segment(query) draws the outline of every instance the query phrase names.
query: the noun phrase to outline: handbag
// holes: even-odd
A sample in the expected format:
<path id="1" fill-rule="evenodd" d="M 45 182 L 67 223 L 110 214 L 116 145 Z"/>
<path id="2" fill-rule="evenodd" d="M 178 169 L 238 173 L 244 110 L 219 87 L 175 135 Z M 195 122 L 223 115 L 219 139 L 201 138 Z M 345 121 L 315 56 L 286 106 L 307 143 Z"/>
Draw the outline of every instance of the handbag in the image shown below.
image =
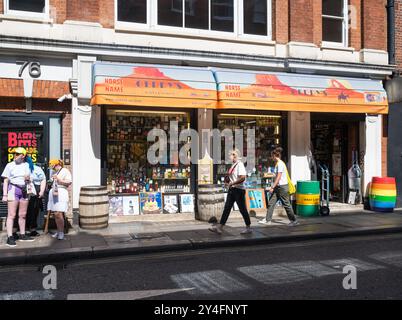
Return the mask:
<path id="1" fill-rule="evenodd" d="M 238 164 L 237 162 L 234 167 L 230 169 L 229 170 L 225 176 L 224 178 L 224 182 L 225 184 L 229 184 L 230 182 L 230 176 L 234 171 L 236 167 Z"/>
<path id="2" fill-rule="evenodd" d="M 288 172 L 286 164 L 281 160 L 282 164 L 283 163 L 285 167 L 286 174 L 289 190 L 289 194 L 292 195 L 296 193 L 296 188 L 292 181 Z"/>

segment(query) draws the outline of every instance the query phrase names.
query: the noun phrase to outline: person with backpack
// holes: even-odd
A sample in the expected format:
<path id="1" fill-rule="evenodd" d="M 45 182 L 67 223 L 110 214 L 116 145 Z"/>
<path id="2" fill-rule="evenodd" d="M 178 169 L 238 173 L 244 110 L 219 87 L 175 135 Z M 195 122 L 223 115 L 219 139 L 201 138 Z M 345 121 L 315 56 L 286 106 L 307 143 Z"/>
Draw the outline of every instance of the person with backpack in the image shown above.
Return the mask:
<path id="1" fill-rule="evenodd" d="M 268 208 L 266 218 L 258 222 L 259 224 L 268 225 L 272 225 L 272 219 L 274 211 L 276 205 L 279 200 L 281 201 L 285 210 L 290 221 L 289 226 L 295 226 L 300 225 L 294 213 L 291 203 L 290 198 L 290 194 L 293 194 L 295 192 L 295 188 L 293 184 L 290 179 L 286 165 L 281 159 L 282 157 L 283 150 L 281 147 L 277 147 L 271 152 L 271 156 L 275 164 L 275 172 L 276 178 L 274 183 L 268 191 L 271 195 L 271 197 L 268 204 Z"/>

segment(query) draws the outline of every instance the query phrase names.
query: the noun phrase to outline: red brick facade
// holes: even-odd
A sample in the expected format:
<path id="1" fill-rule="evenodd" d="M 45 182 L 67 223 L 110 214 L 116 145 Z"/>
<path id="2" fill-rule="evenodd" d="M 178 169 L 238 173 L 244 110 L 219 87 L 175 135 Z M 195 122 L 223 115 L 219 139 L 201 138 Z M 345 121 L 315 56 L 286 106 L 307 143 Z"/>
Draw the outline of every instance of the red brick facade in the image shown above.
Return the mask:
<path id="1" fill-rule="evenodd" d="M 387 51 L 387 12 L 386 8 L 387 0 L 362 0 L 362 36 L 363 48 L 372 49 L 382 50 Z"/>
<path id="2" fill-rule="evenodd" d="M 396 62 L 398 69 L 402 71 L 402 0 L 396 0 L 395 3 L 395 43 L 396 51 L 395 56 Z"/>

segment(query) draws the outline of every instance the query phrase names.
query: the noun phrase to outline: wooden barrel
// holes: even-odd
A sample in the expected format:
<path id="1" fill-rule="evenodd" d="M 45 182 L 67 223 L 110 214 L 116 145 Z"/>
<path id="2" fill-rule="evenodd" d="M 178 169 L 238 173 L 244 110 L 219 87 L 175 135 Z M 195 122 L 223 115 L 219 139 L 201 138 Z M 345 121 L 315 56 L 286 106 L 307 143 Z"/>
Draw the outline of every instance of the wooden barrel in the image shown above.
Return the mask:
<path id="1" fill-rule="evenodd" d="M 86 187 L 82 187 L 81 189 L 79 201 L 79 221 L 81 229 L 89 229 L 91 230 L 107 228 L 109 219 L 109 198 L 108 194 L 107 187 L 99 186 L 90 186 Z"/>
<path id="2" fill-rule="evenodd" d="M 297 183 L 296 200 L 297 214 L 304 217 L 314 216 L 318 216 L 320 211 L 320 185 L 318 181 L 298 181 Z"/>
<path id="3" fill-rule="evenodd" d="M 222 215 L 225 201 L 222 186 L 218 185 L 210 184 L 204 185 L 198 185 L 198 198 L 197 202 L 198 210 L 198 214 L 197 219 L 203 221 L 208 221 L 214 217 L 219 221 Z"/>
<path id="4" fill-rule="evenodd" d="M 396 199 L 397 195 L 396 188 L 396 182 L 395 178 L 386 177 L 382 178 L 378 177 L 373 177 L 369 193 L 369 198 L 370 206 L 373 211 L 380 212 L 393 212 L 396 205 Z"/>

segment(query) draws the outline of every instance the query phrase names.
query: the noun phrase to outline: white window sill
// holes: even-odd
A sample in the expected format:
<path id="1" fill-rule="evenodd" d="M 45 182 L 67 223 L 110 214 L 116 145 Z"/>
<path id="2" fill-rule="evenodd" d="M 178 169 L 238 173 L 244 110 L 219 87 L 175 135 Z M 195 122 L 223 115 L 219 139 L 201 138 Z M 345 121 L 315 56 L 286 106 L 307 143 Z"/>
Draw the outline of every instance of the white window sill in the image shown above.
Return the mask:
<path id="1" fill-rule="evenodd" d="M 185 38 L 202 39 L 222 41 L 223 39 L 229 42 L 246 43 L 250 44 L 269 45 L 274 46 L 277 42 L 270 40 L 270 37 L 247 35 L 241 35 L 237 36 L 233 33 L 229 32 L 223 32 L 203 30 L 179 28 L 173 28 L 160 26 L 154 27 L 150 27 L 147 25 L 139 25 L 141 24 L 130 25 L 130 23 L 124 23 L 116 21 L 115 24 L 115 31 L 118 32 L 137 33 L 142 34 L 149 34 L 163 36 L 169 36 Z"/>
<path id="2" fill-rule="evenodd" d="M 47 17 L 32 17 L 25 15 L 18 15 L 4 14 L 0 14 L 0 21 L 11 21 L 26 22 L 35 23 L 48 24 L 52 24 L 54 23 L 53 19 L 51 19 Z"/>
<path id="3" fill-rule="evenodd" d="M 343 44 L 323 42 L 321 46 L 321 50 L 334 50 L 345 51 L 354 52 L 355 50 L 355 48 L 349 47 L 344 46 Z"/>

